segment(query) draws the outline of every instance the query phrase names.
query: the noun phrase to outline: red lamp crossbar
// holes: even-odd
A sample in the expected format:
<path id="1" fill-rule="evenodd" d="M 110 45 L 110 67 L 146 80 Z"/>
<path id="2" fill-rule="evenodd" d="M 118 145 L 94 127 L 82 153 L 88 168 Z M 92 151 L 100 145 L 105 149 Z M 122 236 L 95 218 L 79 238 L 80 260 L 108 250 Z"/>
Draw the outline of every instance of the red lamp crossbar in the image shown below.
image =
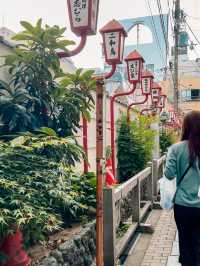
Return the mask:
<path id="1" fill-rule="evenodd" d="M 81 39 L 80 43 L 74 50 L 65 52 L 61 51 L 63 52 L 59 52 L 56 54 L 60 57 L 58 58 L 71 57 L 75 55 L 76 55 L 82 51 L 85 46 L 87 39 L 87 35 L 85 34 L 83 34 L 81 35 Z"/>
<path id="2" fill-rule="evenodd" d="M 130 111 L 132 107 L 133 106 L 137 105 L 141 105 L 147 102 L 148 98 L 148 95 L 145 95 L 145 99 L 143 101 L 139 102 L 134 102 L 128 106 L 127 113 L 127 122 L 130 123 Z"/>

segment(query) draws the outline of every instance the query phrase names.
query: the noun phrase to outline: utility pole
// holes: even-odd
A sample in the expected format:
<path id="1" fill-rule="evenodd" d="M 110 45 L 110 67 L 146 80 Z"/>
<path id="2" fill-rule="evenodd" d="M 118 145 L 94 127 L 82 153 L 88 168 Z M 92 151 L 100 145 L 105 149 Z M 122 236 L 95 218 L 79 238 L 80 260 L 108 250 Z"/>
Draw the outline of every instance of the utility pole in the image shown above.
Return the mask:
<path id="1" fill-rule="evenodd" d="M 178 73 L 179 67 L 179 41 L 180 29 L 181 17 L 180 0 L 176 0 L 175 5 L 175 22 L 174 29 L 175 37 L 174 56 L 174 109 L 175 113 L 178 113 L 178 106 L 179 90 L 178 92 L 179 86 L 179 71 Z"/>

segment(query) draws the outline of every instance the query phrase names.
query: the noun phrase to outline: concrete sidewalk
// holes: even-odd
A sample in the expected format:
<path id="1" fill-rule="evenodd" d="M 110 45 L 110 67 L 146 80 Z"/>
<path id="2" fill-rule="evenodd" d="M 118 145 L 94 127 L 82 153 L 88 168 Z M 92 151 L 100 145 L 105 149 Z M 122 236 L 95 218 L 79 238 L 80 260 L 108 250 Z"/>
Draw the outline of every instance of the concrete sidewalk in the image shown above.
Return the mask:
<path id="1" fill-rule="evenodd" d="M 177 266 L 181 264 L 178 264 L 178 251 L 176 235 L 176 226 L 175 224 L 173 215 L 173 211 L 162 211 L 160 218 L 155 228 L 155 231 L 151 239 L 148 249 L 147 249 L 144 257 L 141 266 Z M 134 262 L 133 265 L 134 266 Z"/>
<path id="2" fill-rule="evenodd" d="M 176 238 L 174 242 L 173 243 L 172 252 L 168 259 L 168 261 L 167 266 L 181 266 L 181 265 L 178 261 L 179 256 L 179 252 L 178 237 L 178 232 L 176 235 Z"/>

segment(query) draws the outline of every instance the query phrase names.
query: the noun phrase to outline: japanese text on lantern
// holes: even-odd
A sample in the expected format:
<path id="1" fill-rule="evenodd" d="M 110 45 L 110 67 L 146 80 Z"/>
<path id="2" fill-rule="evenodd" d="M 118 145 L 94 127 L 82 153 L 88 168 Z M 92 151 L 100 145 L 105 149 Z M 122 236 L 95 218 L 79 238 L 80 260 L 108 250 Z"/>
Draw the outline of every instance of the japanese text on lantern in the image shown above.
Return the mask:
<path id="1" fill-rule="evenodd" d="M 72 5 L 73 15 L 76 22 L 79 23 L 85 18 L 85 14 L 83 13 L 87 12 L 87 8 L 88 0 L 73 0 L 72 3 Z"/>
<path id="2" fill-rule="evenodd" d="M 164 107 L 164 97 L 160 97 L 159 107 L 160 105 L 160 107 Z"/>
<path id="3" fill-rule="evenodd" d="M 138 80 L 139 78 L 139 61 L 135 60 L 137 61 L 133 61 L 129 63 L 129 71 L 130 79 L 133 80 Z"/>
<path id="4" fill-rule="evenodd" d="M 143 89 L 145 93 L 148 93 L 149 91 L 149 79 L 148 78 L 144 78 L 143 81 Z"/>
<path id="5" fill-rule="evenodd" d="M 111 56 L 115 56 L 116 54 L 116 35 L 114 33 L 110 33 L 108 39 L 109 37 L 109 49 L 110 47 L 109 51 L 110 49 L 110 54 Z"/>
<path id="6" fill-rule="evenodd" d="M 153 97 L 158 97 L 158 90 L 157 89 L 153 89 L 152 92 Z"/>

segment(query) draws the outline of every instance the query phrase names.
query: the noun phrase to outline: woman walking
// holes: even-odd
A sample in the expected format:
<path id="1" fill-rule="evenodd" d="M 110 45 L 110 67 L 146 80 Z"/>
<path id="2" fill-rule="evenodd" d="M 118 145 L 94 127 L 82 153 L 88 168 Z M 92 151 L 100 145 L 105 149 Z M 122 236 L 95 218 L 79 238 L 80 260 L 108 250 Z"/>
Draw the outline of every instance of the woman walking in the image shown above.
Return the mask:
<path id="1" fill-rule="evenodd" d="M 180 254 L 179 261 L 182 266 L 200 266 L 200 111 L 191 111 L 184 118 L 182 129 L 182 137 L 180 142 L 171 146 L 168 152 L 165 171 L 165 175 L 167 179 L 177 178 L 177 189 L 174 201 L 174 214 L 176 223 L 178 230 Z"/>

